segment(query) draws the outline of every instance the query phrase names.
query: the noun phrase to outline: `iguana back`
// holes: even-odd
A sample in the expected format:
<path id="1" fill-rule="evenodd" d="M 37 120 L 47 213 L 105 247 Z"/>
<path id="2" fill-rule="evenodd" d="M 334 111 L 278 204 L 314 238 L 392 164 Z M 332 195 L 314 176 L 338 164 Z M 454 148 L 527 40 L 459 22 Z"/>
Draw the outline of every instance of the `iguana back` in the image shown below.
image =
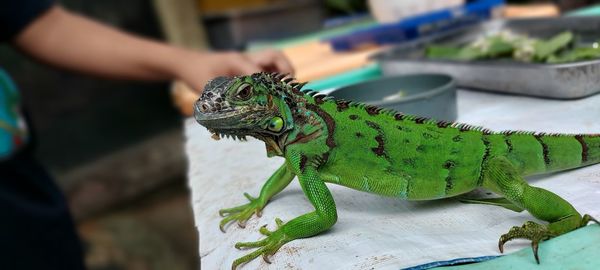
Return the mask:
<path id="1" fill-rule="evenodd" d="M 486 129 L 465 125 L 432 120 L 403 114 L 363 104 L 312 96 L 307 94 L 305 98 L 309 104 L 319 104 L 312 110 L 323 110 L 320 114 L 327 115 L 335 121 L 335 126 L 331 125 L 335 146 L 331 150 L 328 161 L 322 167 L 320 171 L 339 175 L 337 183 L 354 189 L 407 199 L 431 199 L 452 196 L 467 192 L 482 184 L 482 166 L 490 157 L 505 156 L 514 164 L 520 174 L 529 175 L 553 172 L 575 168 L 600 162 L 600 135 L 574 135 L 508 131 L 502 132 L 492 132 Z"/>

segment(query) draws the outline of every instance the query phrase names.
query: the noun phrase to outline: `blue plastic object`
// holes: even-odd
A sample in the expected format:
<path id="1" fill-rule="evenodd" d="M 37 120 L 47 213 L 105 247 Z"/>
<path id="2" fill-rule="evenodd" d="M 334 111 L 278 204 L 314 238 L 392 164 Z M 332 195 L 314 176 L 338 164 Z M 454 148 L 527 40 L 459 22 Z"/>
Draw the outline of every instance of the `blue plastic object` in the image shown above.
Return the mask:
<path id="1" fill-rule="evenodd" d="M 382 73 L 380 66 L 377 64 L 369 64 L 367 66 L 355 69 L 342 73 L 335 75 L 322 79 L 309 82 L 303 89 L 309 89 L 313 90 L 318 91 L 328 90 L 345 86 L 381 77 Z"/>
<path id="2" fill-rule="evenodd" d="M 339 36 L 328 39 L 335 51 L 345 51 L 369 44 L 389 44 L 403 42 L 464 26 L 469 25 L 489 19 L 492 17 L 494 10 L 504 4 L 504 0 L 479 0 L 468 4 L 454 8 L 445 9 L 408 18 L 395 23 L 387 24 L 380 24 Z"/>
<path id="3" fill-rule="evenodd" d="M 570 269 L 587 270 L 593 270 L 600 269 L 600 257 L 597 255 L 600 254 L 600 227 L 596 224 L 592 224 L 552 239 L 541 242 L 539 249 L 539 254 L 541 263 L 537 264 L 534 259 L 532 249 L 529 245 L 518 251 L 502 256 L 488 256 L 472 258 L 464 258 L 447 261 L 439 261 L 403 269 L 404 270 L 424 270 L 428 269 L 445 270 L 494 270 L 517 269 L 554 270 Z"/>

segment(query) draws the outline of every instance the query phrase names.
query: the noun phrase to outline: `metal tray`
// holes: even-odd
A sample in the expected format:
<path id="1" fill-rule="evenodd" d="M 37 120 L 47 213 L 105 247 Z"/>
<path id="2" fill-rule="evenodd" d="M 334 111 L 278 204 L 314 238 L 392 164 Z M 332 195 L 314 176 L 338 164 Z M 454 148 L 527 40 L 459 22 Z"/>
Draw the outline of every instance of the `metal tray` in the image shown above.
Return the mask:
<path id="1" fill-rule="evenodd" d="M 569 99 L 580 98 L 600 92 L 600 60 L 583 61 L 560 64 L 535 64 L 506 60 L 469 61 L 435 60 L 424 58 L 424 49 L 427 44 L 463 44 L 471 41 L 483 34 L 506 29 L 518 33 L 528 34 L 533 37 L 547 38 L 566 30 L 573 31 L 581 42 L 585 43 L 600 40 L 600 17 L 564 17 L 558 18 L 503 20 L 492 21 L 473 26 L 463 28 L 437 36 L 423 39 L 395 47 L 378 54 L 372 57 L 380 62 L 384 75 L 391 75 L 421 72 L 449 74 L 455 78 L 459 86 L 484 90 L 537 96 L 546 98 Z"/>

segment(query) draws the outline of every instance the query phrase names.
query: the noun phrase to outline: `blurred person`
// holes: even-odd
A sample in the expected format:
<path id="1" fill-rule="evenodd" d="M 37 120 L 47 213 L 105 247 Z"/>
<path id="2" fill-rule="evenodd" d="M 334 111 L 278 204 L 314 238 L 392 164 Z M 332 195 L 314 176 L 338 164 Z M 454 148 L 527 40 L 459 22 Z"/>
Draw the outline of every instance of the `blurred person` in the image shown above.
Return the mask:
<path id="1" fill-rule="evenodd" d="M 111 79 L 151 80 L 180 80 L 195 89 L 200 91 L 208 80 L 216 76 L 248 74 L 263 70 L 291 73 L 292 69 L 287 59 L 278 51 L 266 51 L 253 54 L 245 54 L 232 52 L 216 53 L 190 51 L 127 34 L 61 8 L 51 0 L 0 0 L 0 40 L 8 43 L 24 53 L 51 66 Z M 44 168 L 33 158 L 32 139 L 22 112 L 17 88 L 4 70 L 0 69 L 0 269 L 20 270 L 25 269 L 58 269 L 63 270 L 84 269 L 82 249 L 64 196 Z"/>

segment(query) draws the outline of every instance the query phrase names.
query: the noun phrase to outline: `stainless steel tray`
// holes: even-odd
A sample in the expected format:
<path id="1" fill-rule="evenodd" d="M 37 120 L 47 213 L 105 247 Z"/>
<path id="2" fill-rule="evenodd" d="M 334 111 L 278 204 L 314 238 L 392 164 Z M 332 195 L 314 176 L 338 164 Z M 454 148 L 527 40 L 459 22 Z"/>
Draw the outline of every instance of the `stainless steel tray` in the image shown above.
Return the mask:
<path id="1" fill-rule="evenodd" d="M 427 44 L 463 44 L 471 41 L 485 33 L 493 32 L 506 29 L 514 32 L 527 34 L 533 37 L 547 38 L 566 30 L 573 31 L 582 43 L 591 43 L 600 39 L 600 17 L 565 17 L 557 18 L 502 20 L 492 21 L 469 27 L 460 29 L 433 37 L 422 39 L 395 47 L 374 56 L 381 64 L 384 75 L 390 75 L 414 73 L 444 73 L 453 76 L 460 87 L 474 88 L 484 90 L 530 95 L 549 98 L 568 99 L 580 98 L 600 92 L 600 60 L 583 61 L 561 64 L 535 64 L 506 60 L 468 61 L 436 60 L 424 58 L 424 49 Z"/>

